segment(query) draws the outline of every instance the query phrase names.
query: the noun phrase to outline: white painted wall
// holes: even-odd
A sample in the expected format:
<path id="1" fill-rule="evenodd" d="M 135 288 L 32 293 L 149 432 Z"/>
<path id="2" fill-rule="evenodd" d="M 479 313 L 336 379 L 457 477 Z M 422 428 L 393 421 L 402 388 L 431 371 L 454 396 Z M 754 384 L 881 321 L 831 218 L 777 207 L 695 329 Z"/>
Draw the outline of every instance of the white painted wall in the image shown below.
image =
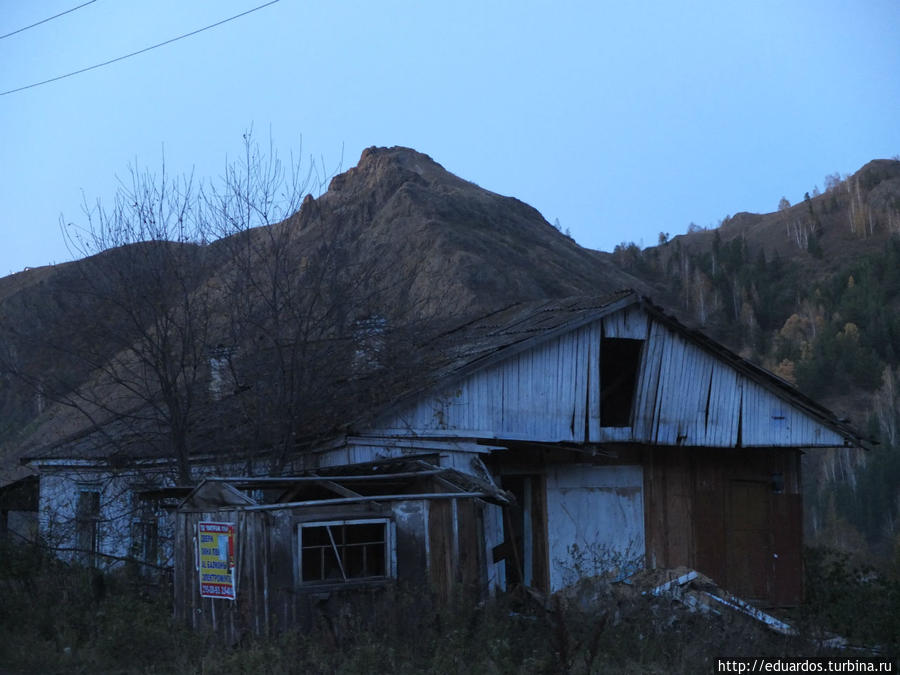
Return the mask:
<path id="1" fill-rule="evenodd" d="M 643 565 L 644 548 L 643 471 L 640 465 L 618 466 L 568 465 L 549 470 L 546 478 L 550 582 L 551 590 L 556 591 L 575 582 L 582 577 L 605 573 L 626 574 Z"/>
<path id="2" fill-rule="evenodd" d="M 57 550 L 57 555 L 64 560 L 76 561 L 84 558 L 76 549 L 78 544 L 76 526 L 78 495 L 81 490 L 97 490 L 100 494 L 100 521 L 99 552 L 115 558 L 100 559 L 97 564 L 110 569 L 122 563 L 114 559 L 131 557 L 133 549 L 133 523 L 142 518 L 141 505 L 135 500 L 135 492 L 148 487 L 169 487 L 174 485 L 170 470 L 164 465 L 149 466 L 139 469 L 128 469 L 117 471 L 97 467 L 57 464 L 53 466 L 42 465 L 38 462 L 34 465 L 40 471 L 40 483 L 38 525 L 41 538 L 49 546 Z M 174 514 L 160 509 L 154 513 L 158 530 L 158 551 L 156 564 L 170 567 L 173 563 Z M 229 474 L 244 474 L 246 466 L 241 464 L 232 466 L 215 466 L 195 467 L 195 477 Z"/>
<path id="3" fill-rule="evenodd" d="M 57 549 L 59 557 L 68 560 L 78 560 L 76 524 L 76 515 L 79 493 L 84 490 L 98 491 L 100 495 L 99 551 L 104 554 L 124 558 L 130 554 L 132 543 L 132 524 L 138 517 L 134 495 L 135 490 L 151 484 L 162 486 L 173 484 L 164 475 L 150 471 L 139 474 L 133 471 L 113 472 L 88 468 L 72 468 L 62 471 L 43 471 L 40 477 L 39 528 L 42 539 L 50 546 Z M 170 564 L 172 557 L 172 535 L 174 531 L 174 520 L 162 511 L 156 513 L 160 542 L 158 564 Z M 103 566 L 111 567 L 117 564 L 113 559 L 99 561 Z"/>

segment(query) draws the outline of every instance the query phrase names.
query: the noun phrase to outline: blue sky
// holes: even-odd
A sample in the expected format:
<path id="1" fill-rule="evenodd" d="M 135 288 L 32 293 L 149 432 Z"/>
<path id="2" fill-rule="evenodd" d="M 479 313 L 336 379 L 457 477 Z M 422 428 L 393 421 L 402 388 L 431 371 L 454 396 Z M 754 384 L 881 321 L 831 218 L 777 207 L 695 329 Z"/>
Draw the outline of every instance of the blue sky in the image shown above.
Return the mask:
<path id="1" fill-rule="evenodd" d="M 449 170 L 488 189 L 529 202 L 585 246 L 609 251 L 623 240 L 655 245 L 659 231 L 683 233 L 691 222 L 707 227 L 738 211 L 772 212 L 783 194 L 794 203 L 832 172 L 851 173 L 871 159 L 900 155 L 900 3 L 895 0 L 704 2 L 424 2 L 313 2 L 283 0 L 242 18 L 139 56 L 63 80 L 0 97 L 0 275 L 70 258 L 60 233 L 59 220 L 82 222 L 81 198 L 109 200 L 129 165 L 158 169 L 164 151 L 168 173 L 194 172 L 198 178 L 215 179 L 240 150 L 242 133 L 252 125 L 258 138 L 272 135 L 282 156 L 300 152 L 349 169 L 366 146 L 406 145 L 428 154 Z M 0 91 L 6 91 L 120 56 L 251 9 L 264 1 L 97 0 L 83 8 L 0 41 Z M 75 6 L 84 0 L 0 1 L 0 36 Z"/>

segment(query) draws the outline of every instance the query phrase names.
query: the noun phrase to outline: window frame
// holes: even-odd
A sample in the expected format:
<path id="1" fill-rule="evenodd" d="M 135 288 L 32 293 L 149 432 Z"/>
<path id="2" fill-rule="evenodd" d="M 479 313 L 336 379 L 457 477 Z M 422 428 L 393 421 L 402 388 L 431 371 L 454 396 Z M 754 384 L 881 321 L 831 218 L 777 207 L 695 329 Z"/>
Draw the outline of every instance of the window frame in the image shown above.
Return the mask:
<path id="1" fill-rule="evenodd" d="M 357 518 L 305 521 L 296 523 L 296 565 L 295 569 L 297 585 L 303 587 L 311 587 L 332 585 L 343 586 L 358 584 L 364 584 L 381 583 L 395 579 L 397 574 L 396 537 L 396 524 L 390 517 L 376 517 L 374 518 Z M 377 576 L 319 579 L 313 579 L 305 580 L 303 576 L 303 558 L 304 554 L 303 537 L 303 530 L 308 528 L 361 525 L 372 525 L 381 524 L 384 529 L 384 564 L 385 574 Z M 347 544 L 335 544 L 340 547 Z"/>
<path id="2" fill-rule="evenodd" d="M 78 485 L 76 494 L 75 515 L 75 546 L 82 563 L 90 567 L 97 567 L 102 547 L 102 533 L 100 524 L 102 519 L 103 504 L 102 499 L 102 488 L 94 485 Z M 93 495 L 90 505 L 86 503 L 87 495 Z M 89 545 L 83 545 L 87 539 L 91 540 Z"/>
<path id="3" fill-rule="evenodd" d="M 159 565 L 159 552 L 160 548 L 158 519 L 139 518 L 132 521 L 131 528 L 131 558 L 139 563 L 155 566 Z"/>

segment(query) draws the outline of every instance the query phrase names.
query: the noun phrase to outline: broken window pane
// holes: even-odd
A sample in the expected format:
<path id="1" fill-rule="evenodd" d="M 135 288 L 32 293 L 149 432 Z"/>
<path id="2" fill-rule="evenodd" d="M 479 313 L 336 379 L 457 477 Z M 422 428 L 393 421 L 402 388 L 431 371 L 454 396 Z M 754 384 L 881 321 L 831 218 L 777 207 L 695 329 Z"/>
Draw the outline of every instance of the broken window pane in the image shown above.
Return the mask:
<path id="1" fill-rule="evenodd" d="M 301 582 L 327 581 L 338 582 L 388 576 L 387 557 L 387 523 L 382 521 L 355 523 L 319 523 L 300 526 L 301 572 Z"/>

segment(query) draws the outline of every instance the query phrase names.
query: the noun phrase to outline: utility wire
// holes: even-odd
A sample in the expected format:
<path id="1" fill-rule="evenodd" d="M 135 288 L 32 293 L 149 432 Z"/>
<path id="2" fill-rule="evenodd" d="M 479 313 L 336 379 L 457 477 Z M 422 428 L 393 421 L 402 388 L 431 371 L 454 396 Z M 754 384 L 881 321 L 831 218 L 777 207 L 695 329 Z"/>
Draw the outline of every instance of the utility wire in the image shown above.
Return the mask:
<path id="1" fill-rule="evenodd" d="M 201 28 L 122 56 L 97 64 L 42 81 L 5 91 L 0 92 L 0 96 L 3 96 L 39 86 L 60 80 L 121 61 L 197 34 L 237 19 L 276 3 L 281 0 L 273 0 L 246 11 Z"/>
<path id="2" fill-rule="evenodd" d="M 81 8 L 93 3 L 97 0 L 89 0 L 89 1 L 65 11 L 32 24 L 11 32 L 4 35 L 0 35 L 0 40 L 1 40 L 24 31 L 42 24 L 57 18 Z"/>

